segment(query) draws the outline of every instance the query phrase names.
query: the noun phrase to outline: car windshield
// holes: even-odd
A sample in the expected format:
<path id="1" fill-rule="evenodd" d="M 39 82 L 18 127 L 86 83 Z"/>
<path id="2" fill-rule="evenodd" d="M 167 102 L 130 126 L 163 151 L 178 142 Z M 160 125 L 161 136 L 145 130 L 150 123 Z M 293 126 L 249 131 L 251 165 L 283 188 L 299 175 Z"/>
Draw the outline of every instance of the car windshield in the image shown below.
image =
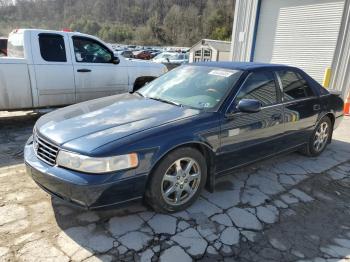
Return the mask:
<path id="1" fill-rule="evenodd" d="M 242 73 L 241 71 L 203 66 L 182 66 L 171 71 L 156 79 L 139 90 L 138 93 L 145 97 L 165 101 L 184 106 L 187 106 L 198 109 L 212 109 L 219 105 L 226 95 L 237 82 Z"/>

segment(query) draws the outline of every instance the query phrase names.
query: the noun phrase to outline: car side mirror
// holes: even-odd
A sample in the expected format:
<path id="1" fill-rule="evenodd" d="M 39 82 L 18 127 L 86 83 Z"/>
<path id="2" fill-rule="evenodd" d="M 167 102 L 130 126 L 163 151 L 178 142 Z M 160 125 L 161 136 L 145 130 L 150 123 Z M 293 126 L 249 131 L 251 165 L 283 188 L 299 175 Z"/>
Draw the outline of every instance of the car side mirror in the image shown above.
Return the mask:
<path id="1" fill-rule="evenodd" d="M 120 61 L 119 57 L 115 56 L 112 58 L 112 63 L 116 65 L 120 63 Z"/>
<path id="2" fill-rule="evenodd" d="M 237 106 L 237 108 L 240 112 L 251 113 L 255 113 L 261 111 L 261 107 L 262 105 L 260 101 L 253 99 L 244 99 L 240 100 Z"/>

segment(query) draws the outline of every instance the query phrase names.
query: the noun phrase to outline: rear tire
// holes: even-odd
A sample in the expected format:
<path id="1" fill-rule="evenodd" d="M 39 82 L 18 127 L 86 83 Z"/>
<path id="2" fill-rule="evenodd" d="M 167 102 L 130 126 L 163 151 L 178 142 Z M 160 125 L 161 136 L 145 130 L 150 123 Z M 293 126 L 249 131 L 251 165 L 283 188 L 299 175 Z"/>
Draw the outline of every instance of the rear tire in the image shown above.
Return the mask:
<path id="1" fill-rule="evenodd" d="M 308 143 L 302 151 L 302 153 L 308 156 L 313 157 L 319 156 L 325 149 L 327 145 L 331 139 L 333 130 L 332 122 L 328 116 L 325 116 L 320 120 L 318 124 L 315 128 L 310 138 Z"/>
<path id="2" fill-rule="evenodd" d="M 150 180 L 146 192 L 146 201 L 155 211 L 165 213 L 177 212 L 185 209 L 194 203 L 199 196 L 206 182 L 207 174 L 207 170 L 206 161 L 203 155 L 195 149 L 191 148 L 180 148 L 171 152 L 163 158 L 150 175 Z"/>

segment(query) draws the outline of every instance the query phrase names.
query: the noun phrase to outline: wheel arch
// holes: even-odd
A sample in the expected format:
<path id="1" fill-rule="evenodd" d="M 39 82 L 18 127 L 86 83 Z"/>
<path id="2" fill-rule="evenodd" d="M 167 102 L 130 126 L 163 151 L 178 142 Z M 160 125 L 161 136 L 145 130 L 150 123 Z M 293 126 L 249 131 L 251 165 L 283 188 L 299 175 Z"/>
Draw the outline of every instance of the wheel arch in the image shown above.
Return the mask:
<path id="1" fill-rule="evenodd" d="M 329 118 L 331 121 L 332 128 L 331 133 L 329 138 L 328 143 L 331 143 L 333 135 L 335 120 L 335 115 L 333 113 L 329 112 L 327 113 L 322 117 L 329 117 Z"/>
<path id="2" fill-rule="evenodd" d="M 152 76 L 139 76 L 141 77 L 137 77 L 134 82 L 133 86 L 133 90 L 132 91 L 134 92 L 141 88 L 145 83 L 152 81 L 158 77 Z"/>
<path id="3" fill-rule="evenodd" d="M 326 117 L 325 116 L 330 118 L 332 126 L 334 126 L 335 120 L 335 115 L 333 113 L 329 112 L 327 113 L 322 117 Z"/>
<path id="4" fill-rule="evenodd" d="M 212 148 L 207 144 L 203 142 L 195 141 L 190 141 L 192 142 L 187 142 L 177 145 L 166 150 L 156 157 L 156 159 L 153 163 L 152 167 L 150 169 L 149 176 L 146 183 L 147 187 L 148 187 L 151 177 L 152 172 L 153 172 L 161 161 L 170 153 L 180 148 L 184 148 L 188 147 L 193 148 L 197 150 L 202 154 L 206 161 L 207 165 L 207 179 L 205 187 L 209 192 L 214 192 L 215 180 L 215 154 Z"/>

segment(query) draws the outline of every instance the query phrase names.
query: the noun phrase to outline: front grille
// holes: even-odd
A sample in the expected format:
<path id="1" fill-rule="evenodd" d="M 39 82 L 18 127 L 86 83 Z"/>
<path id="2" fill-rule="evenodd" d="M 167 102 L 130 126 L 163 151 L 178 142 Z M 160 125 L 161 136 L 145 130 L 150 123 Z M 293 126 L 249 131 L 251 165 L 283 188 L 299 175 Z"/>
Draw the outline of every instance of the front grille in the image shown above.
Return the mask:
<path id="1" fill-rule="evenodd" d="M 56 163 L 56 159 L 59 149 L 59 147 L 48 141 L 40 137 L 35 133 L 34 136 L 33 146 L 37 156 L 39 159 L 50 165 L 55 165 Z"/>

